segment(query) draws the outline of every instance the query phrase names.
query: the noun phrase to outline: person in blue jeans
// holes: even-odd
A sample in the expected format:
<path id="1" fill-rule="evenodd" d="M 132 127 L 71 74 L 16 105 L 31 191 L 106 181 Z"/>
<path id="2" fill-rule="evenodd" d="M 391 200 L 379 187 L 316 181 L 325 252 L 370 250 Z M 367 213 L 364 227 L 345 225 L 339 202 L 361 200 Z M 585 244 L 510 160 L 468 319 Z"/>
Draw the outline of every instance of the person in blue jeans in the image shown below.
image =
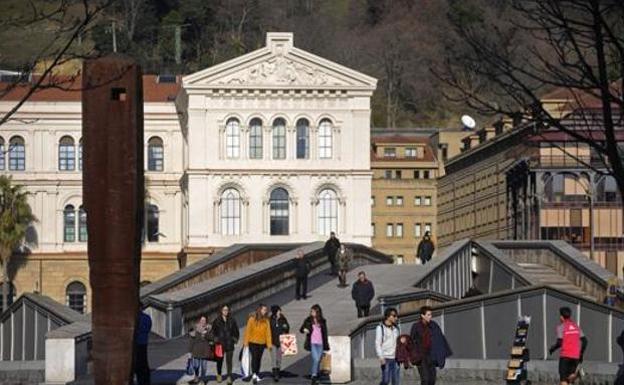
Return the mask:
<path id="1" fill-rule="evenodd" d="M 307 336 L 306 337 L 304 345 L 304 349 L 311 352 L 312 359 L 311 376 L 312 385 L 318 384 L 319 378 L 319 368 L 323 353 L 329 351 L 328 334 L 327 323 L 323 316 L 321 307 L 317 304 L 316 304 L 311 307 L 310 316 L 305 319 L 299 331 Z"/>
<path id="2" fill-rule="evenodd" d="M 397 363 L 395 354 L 398 340 L 400 333 L 398 326 L 398 313 L 396 309 L 392 308 L 387 308 L 384 313 L 384 320 L 376 327 L 375 342 L 375 350 L 381 365 L 382 377 L 380 385 L 386 385 L 390 384 L 395 385 L 400 385 L 400 364 Z"/>
<path id="3" fill-rule="evenodd" d="M 211 344 L 213 337 L 211 331 L 211 325 L 207 323 L 206 317 L 202 316 L 193 329 L 189 330 L 189 352 L 188 356 L 192 359 L 192 365 L 195 376 L 195 380 L 201 383 L 207 381 L 207 371 L 208 359 L 210 358 L 211 348 L 210 344 Z"/>

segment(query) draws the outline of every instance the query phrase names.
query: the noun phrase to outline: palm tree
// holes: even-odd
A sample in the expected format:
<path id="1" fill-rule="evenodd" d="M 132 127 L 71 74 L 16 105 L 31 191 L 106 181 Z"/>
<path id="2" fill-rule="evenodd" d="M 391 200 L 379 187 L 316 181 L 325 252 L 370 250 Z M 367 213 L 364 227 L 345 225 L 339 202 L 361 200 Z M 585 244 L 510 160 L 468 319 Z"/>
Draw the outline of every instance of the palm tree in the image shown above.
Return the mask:
<path id="1" fill-rule="evenodd" d="M 27 201 L 28 194 L 21 185 L 12 185 L 11 177 L 0 175 L 0 262 L 2 269 L 2 312 L 8 308 L 8 297 L 10 284 L 9 271 L 8 266 L 15 249 L 22 245 L 26 234 L 27 229 L 36 219 Z"/>

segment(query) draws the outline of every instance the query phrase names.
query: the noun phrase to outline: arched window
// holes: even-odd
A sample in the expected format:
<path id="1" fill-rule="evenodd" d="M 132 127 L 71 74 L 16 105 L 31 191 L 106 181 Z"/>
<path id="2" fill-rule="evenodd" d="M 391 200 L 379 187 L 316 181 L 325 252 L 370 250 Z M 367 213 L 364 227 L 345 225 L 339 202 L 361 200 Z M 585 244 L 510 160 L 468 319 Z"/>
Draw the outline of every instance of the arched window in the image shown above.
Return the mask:
<path id="1" fill-rule="evenodd" d="M 323 119 L 320 123 L 318 131 L 319 145 L 319 159 L 328 159 L 332 158 L 332 125 L 330 119 Z"/>
<path id="2" fill-rule="evenodd" d="M 232 118 L 227 121 L 226 126 L 226 154 L 227 158 L 239 158 L 240 140 L 240 127 L 239 122 L 236 118 Z"/>
<path id="3" fill-rule="evenodd" d="M 161 138 L 157 137 L 152 137 L 148 142 L 148 171 L 164 171 L 164 151 L 163 142 Z"/>
<path id="4" fill-rule="evenodd" d="M 64 242 L 75 242 L 76 238 L 76 216 L 75 209 L 73 205 L 68 205 L 64 207 L 63 216 L 63 224 Z"/>
<path id="5" fill-rule="evenodd" d="M 335 191 L 328 189 L 324 189 L 319 193 L 318 216 L 318 230 L 319 234 L 329 236 L 331 232 L 337 230 L 338 220 L 338 200 Z"/>
<path id="6" fill-rule="evenodd" d="M 66 289 L 66 294 L 67 306 L 76 311 L 80 313 L 84 313 L 86 308 L 86 289 L 85 285 L 78 281 L 74 281 L 69 284 Z"/>
<path id="7" fill-rule="evenodd" d="M 160 233 L 159 232 L 159 207 L 153 204 L 149 204 L 147 208 L 146 230 L 147 232 L 146 237 L 148 242 L 158 242 Z"/>
<path id="8" fill-rule="evenodd" d="M 241 219 L 241 201 L 239 192 L 235 189 L 229 188 L 224 191 L 221 196 L 221 231 L 222 235 L 240 235 Z"/>
<path id="9" fill-rule="evenodd" d="M 9 170 L 14 171 L 25 171 L 25 143 L 23 138 L 17 136 L 12 138 L 11 139 L 9 145 L 9 156 L 8 154 L 9 162 Z"/>
<path id="10" fill-rule="evenodd" d="M 87 242 L 88 240 L 87 223 L 87 214 L 83 206 L 79 206 L 78 223 L 78 232 L 79 242 Z"/>
<path id="11" fill-rule="evenodd" d="M 6 310 L 14 301 L 16 292 L 15 287 L 12 282 L 9 285 L 7 300 L 7 304 L 6 308 L 4 307 L 3 298 L 1 294 L 4 288 L 4 282 L 0 282 L 0 310 Z"/>
<path id="12" fill-rule="evenodd" d="M 288 235 L 289 231 L 289 199 L 288 192 L 282 188 L 275 188 L 270 195 L 270 235 Z"/>
<path id="13" fill-rule="evenodd" d="M 78 151 L 78 169 L 81 170 L 83 169 L 83 143 L 82 139 L 79 140 Z"/>
<path id="14" fill-rule="evenodd" d="M 309 159 L 309 123 L 307 119 L 299 119 L 296 124 L 297 138 L 297 159 Z"/>
<path id="15" fill-rule="evenodd" d="M 263 140 L 262 121 L 258 118 L 253 118 L 250 123 L 249 144 L 249 155 L 250 159 L 262 159 L 263 155 Z"/>
<path id="16" fill-rule="evenodd" d="M 75 170 L 75 147 L 73 138 L 69 136 L 65 136 L 60 139 L 59 143 L 58 152 L 58 167 L 60 171 L 71 171 Z"/>
<path id="17" fill-rule="evenodd" d="M 273 159 L 286 159 L 286 123 L 284 119 L 278 117 L 273 123 L 272 137 L 273 147 Z"/>
<path id="18" fill-rule="evenodd" d="M 597 186 L 596 200 L 600 202 L 615 202 L 619 201 L 619 193 L 616 181 L 613 176 L 606 176 L 600 180 Z"/>
<path id="19" fill-rule="evenodd" d="M 4 140 L 1 136 L 0 138 L 0 170 L 5 170 L 5 149 Z"/>

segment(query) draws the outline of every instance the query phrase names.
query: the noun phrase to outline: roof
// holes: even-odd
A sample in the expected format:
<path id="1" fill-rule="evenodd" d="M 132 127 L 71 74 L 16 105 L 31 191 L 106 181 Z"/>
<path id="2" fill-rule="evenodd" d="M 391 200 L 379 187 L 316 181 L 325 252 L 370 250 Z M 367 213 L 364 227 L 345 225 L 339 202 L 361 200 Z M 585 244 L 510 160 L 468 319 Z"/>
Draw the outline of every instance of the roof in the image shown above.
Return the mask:
<path id="1" fill-rule="evenodd" d="M 49 88 L 42 88 L 35 91 L 28 101 L 33 102 L 81 102 L 81 85 L 82 79 L 80 75 L 76 77 L 61 79 L 55 76 L 54 85 Z M 158 83 L 158 75 L 143 75 L 143 96 L 145 102 L 172 102 L 177 95 L 180 88 L 180 80 L 178 76 L 176 83 Z M 0 95 L 0 101 L 19 101 L 25 96 L 33 83 L 23 83 L 17 85 L 14 89 L 10 90 L 6 95 Z M 4 82 L 0 84 L 0 92 L 13 84 Z M 50 85 L 50 81 L 43 83 Z"/>
<path id="2" fill-rule="evenodd" d="M 431 146 L 430 137 L 394 135 L 395 136 L 374 136 L 370 139 L 373 145 L 371 151 L 371 161 L 382 162 L 435 162 L 437 159 Z M 419 144 L 424 145 L 424 156 L 420 158 L 415 158 L 399 157 L 391 158 L 377 155 L 374 149 L 375 145 L 408 145 L 410 144 Z"/>
<path id="3" fill-rule="evenodd" d="M 63 321 L 69 323 L 77 322 L 85 319 L 86 316 L 58 302 L 47 296 L 34 293 L 23 293 L 3 314 L 3 318 L 12 311 L 22 305 L 22 302 L 27 301 L 33 303 L 39 307 L 61 319 Z"/>

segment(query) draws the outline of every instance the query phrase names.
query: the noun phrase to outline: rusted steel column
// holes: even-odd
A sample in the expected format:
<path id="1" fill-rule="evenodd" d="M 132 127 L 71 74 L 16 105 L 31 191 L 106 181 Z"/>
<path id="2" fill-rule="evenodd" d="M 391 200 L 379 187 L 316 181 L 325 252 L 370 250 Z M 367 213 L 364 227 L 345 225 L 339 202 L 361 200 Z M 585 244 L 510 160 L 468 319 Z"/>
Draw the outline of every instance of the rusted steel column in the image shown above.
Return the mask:
<path id="1" fill-rule="evenodd" d="M 83 192 L 88 221 L 88 252 L 92 293 L 92 308 L 94 377 L 96 385 L 127 385 L 132 373 L 134 332 L 138 312 L 141 245 L 144 205 L 143 143 L 143 101 L 141 68 L 131 59 L 117 55 L 86 61 L 83 66 L 82 93 L 83 139 Z"/>

